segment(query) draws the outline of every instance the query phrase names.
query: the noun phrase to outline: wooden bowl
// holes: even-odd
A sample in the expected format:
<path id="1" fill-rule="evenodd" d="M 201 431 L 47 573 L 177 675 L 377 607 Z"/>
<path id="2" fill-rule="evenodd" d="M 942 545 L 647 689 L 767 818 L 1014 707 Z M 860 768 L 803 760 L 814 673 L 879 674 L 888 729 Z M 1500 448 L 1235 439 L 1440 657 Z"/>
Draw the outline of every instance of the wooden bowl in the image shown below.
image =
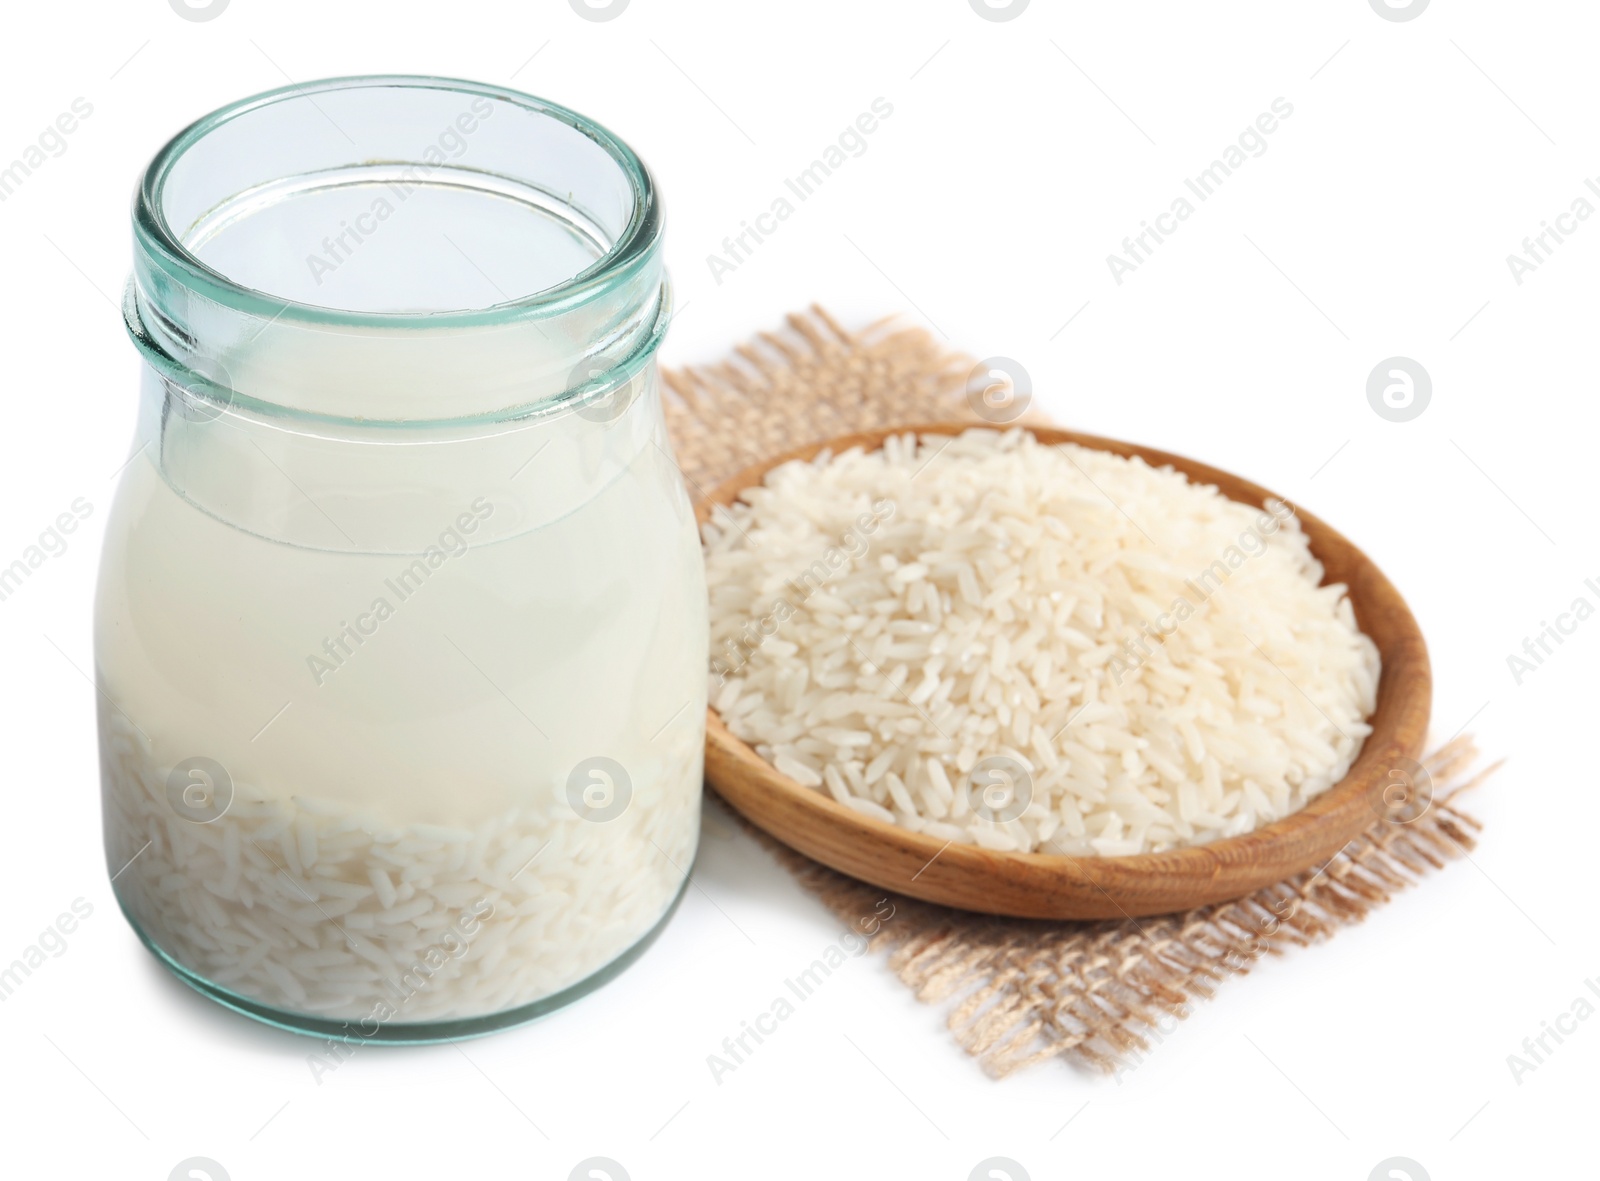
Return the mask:
<path id="1" fill-rule="evenodd" d="M 715 710 L 709 710 L 705 777 L 738 813 L 777 840 L 836 870 L 893 892 L 966 910 L 1027 918 L 1102 919 L 1177 912 L 1246 895 L 1327 861 L 1352 839 L 1379 822 L 1377 804 L 1393 766 L 1420 756 L 1431 709 L 1431 671 L 1424 638 L 1399 592 L 1365 554 L 1321 519 L 1296 510 L 1327 581 L 1345 583 L 1359 624 L 1381 652 L 1382 670 L 1371 732 L 1349 774 L 1299 811 L 1244 835 L 1159 853 L 1105 857 L 1000 852 L 945 841 L 867 817 L 781 774 L 729 731 Z M 1235 501 L 1261 508 L 1274 494 L 1235 475 L 1187 458 L 1119 441 L 1043 427 L 1028 428 L 1043 443 L 1069 442 L 1173 468 L 1200 484 L 1210 484 Z M 716 488 L 697 512 L 702 522 L 780 463 L 858 446 L 875 451 L 891 433 L 957 435 L 975 424 L 944 423 L 862 432 L 806 445 L 746 469 Z"/>

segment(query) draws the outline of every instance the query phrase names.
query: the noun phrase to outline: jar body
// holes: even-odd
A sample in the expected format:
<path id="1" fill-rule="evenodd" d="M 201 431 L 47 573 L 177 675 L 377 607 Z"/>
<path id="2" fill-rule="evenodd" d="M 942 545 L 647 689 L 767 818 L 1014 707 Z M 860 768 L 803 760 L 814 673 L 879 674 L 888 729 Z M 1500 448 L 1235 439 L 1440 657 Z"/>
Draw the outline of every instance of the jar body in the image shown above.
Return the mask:
<path id="1" fill-rule="evenodd" d="M 575 509 L 555 521 L 494 527 L 513 512 L 490 482 L 456 471 L 460 510 L 429 524 L 430 545 L 382 552 L 297 545 L 219 518 L 171 486 L 155 439 L 128 464 L 111 510 L 96 602 L 106 854 L 121 905 L 151 946 L 197 979 L 278 1014 L 387 1030 L 508 1015 L 582 985 L 652 932 L 678 896 L 697 846 L 704 704 L 705 590 L 693 517 L 681 480 L 662 447 L 660 405 L 653 393 L 628 408 L 645 442 Z M 161 397 L 161 381 L 148 380 L 146 398 Z"/>
<path id="2" fill-rule="evenodd" d="M 136 260 L 124 313 L 145 361 L 137 438 L 110 511 L 96 600 L 95 641 L 106 857 L 117 900 L 145 943 L 191 986 L 257 1019 L 346 1041 L 439 1041 L 517 1024 L 584 993 L 636 958 L 681 897 L 697 847 L 704 733 L 707 606 L 696 523 L 665 433 L 654 352 L 669 314 L 649 175 L 626 148 L 573 113 L 494 87 L 407 78 L 342 80 L 246 100 L 185 132 L 153 164 L 135 208 Z M 280 262 L 351 203 L 395 206 L 391 225 L 369 221 L 359 256 L 313 245 L 311 280 Z M 424 152 L 394 180 L 411 127 L 451 127 L 462 152 Z M 599 261 L 547 291 L 552 240 Z M 492 305 L 417 309 L 437 288 L 466 299 L 481 274 Z M 338 263 L 341 307 L 316 306 L 330 256 Z M 513 175 L 521 160 L 567 162 L 553 177 Z M 488 256 L 471 234 L 505 237 L 509 262 Z M 229 281 L 224 264 L 267 288 Z M 535 297 L 499 300 L 524 281 Z"/>

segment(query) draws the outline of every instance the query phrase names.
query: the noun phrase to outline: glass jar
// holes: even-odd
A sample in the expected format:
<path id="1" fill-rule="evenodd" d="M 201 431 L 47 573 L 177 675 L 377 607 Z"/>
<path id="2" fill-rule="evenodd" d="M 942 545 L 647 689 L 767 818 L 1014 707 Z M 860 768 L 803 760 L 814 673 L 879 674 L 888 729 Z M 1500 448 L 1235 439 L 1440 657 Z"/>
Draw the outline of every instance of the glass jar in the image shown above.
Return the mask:
<path id="1" fill-rule="evenodd" d="M 185 982 L 224 1004 L 275 1025 L 341 1039 L 424 1042 L 483 1033 L 537 1016 L 599 985 L 640 954 L 681 897 L 698 840 L 707 647 L 704 577 L 691 507 L 664 431 L 655 356 L 669 317 L 659 196 L 635 152 L 588 118 L 501 87 L 424 77 L 365 77 L 285 88 L 223 108 L 180 133 L 149 164 L 134 200 L 135 263 L 123 310 L 144 365 L 138 432 L 110 514 L 96 601 L 96 645 L 105 840 L 116 897 L 143 941 Z"/>

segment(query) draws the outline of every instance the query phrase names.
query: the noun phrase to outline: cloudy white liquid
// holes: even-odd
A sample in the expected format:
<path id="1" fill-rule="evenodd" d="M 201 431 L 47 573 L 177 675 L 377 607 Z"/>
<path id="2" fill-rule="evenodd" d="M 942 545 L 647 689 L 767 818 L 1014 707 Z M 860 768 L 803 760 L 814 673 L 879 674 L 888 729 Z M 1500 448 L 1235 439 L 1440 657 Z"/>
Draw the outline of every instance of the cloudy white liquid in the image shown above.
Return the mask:
<path id="1" fill-rule="evenodd" d="M 147 450 L 129 465 L 110 520 L 96 611 L 108 856 L 120 898 L 149 938 L 184 966 L 249 998 L 292 1011 L 360 1019 L 389 994 L 408 996 L 385 1021 L 441 1020 L 504 1011 L 578 983 L 653 928 L 676 894 L 694 855 L 701 773 L 706 611 L 695 525 L 675 469 L 661 448 L 645 444 L 554 520 L 542 520 L 503 474 L 412 512 L 407 535 L 433 539 L 430 546 L 361 548 L 381 508 L 349 527 L 356 544 L 326 549 L 277 541 L 214 515 L 175 491 Z M 174 765 L 199 756 L 223 766 L 234 796 L 222 817 L 203 824 L 172 804 L 166 788 Z M 438 940 L 465 911 L 491 909 L 459 958 L 453 941 L 420 988 L 392 986 L 420 960 L 439 959 Z M 622 767 L 624 787 L 587 773 L 589 813 L 574 809 L 568 786 L 577 768 L 599 758 Z M 594 818 L 609 790 L 628 799 L 618 816 Z"/>

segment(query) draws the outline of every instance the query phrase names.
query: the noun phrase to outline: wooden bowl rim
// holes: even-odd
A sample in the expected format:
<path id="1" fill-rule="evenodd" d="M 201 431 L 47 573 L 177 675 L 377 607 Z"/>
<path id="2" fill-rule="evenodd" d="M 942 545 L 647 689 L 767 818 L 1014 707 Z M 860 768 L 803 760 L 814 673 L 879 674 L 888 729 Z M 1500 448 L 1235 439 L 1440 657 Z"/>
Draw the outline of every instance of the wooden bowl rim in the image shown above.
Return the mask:
<path id="1" fill-rule="evenodd" d="M 1195 483 L 1213 486 L 1230 499 L 1261 508 L 1269 498 L 1291 504 L 1303 530 L 1312 536 L 1312 553 L 1323 562 L 1318 543 L 1346 546 L 1358 566 L 1364 566 L 1375 594 L 1385 598 L 1399 630 L 1386 647 L 1410 656 L 1407 667 L 1392 669 L 1385 651 L 1375 711 L 1366 719 L 1372 728 L 1348 774 L 1297 811 L 1260 828 L 1212 842 L 1156 852 L 1104 857 L 1003 851 L 943 840 L 862 814 L 778 772 L 748 744 L 732 735 L 713 705 L 707 708 L 708 742 L 743 764 L 753 761 L 766 770 L 767 787 L 782 792 L 788 802 L 858 836 L 943 861 L 971 876 L 1003 872 L 1008 864 L 1077 876 L 1105 893 L 1096 878 L 1125 880 L 1130 877 L 1167 879 L 1171 895 L 1182 882 L 1192 883 L 1202 904 L 1240 896 L 1259 886 L 1210 898 L 1203 889 L 1232 863 L 1227 853 L 1291 845 L 1308 834 L 1318 854 L 1287 872 L 1271 872 L 1260 885 L 1283 881 L 1336 851 L 1380 820 L 1370 801 L 1391 764 L 1401 755 L 1414 760 L 1421 754 L 1431 709 L 1431 673 L 1423 634 L 1398 592 L 1367 555 L 1326 522 L 1249 480 L 1187 457 L 1115 439 L 1030 423 L 1001 426 L 967 422 L 935 422 L 868 430 L 804 444 L 747 467 L 716 486 L 695 510 L 702 526 L 716 507 L 730 506 L 744 489 L 761 483 L 769 471 L 793 460 L 809 460 L 827 449 L 837 454 L 858 446 L 875 452 L 889 436 L 958 435 L 969 430 L 1025 430 L 1047 445 L 1070 443 L 1143 459 L 1155 468 L 1171 467 Z M 900 893 L 971 910 L 937 890 L 919 894 L 917 882 L 877 883 Z M 790 842 L 751 815 L 714 780 L 712 784 L 729 804 L 782 843 Z M 1363 608 L 1348 578 L 1344 581 L 1359 623 Z M 1113 896 L 1107 895 L 1117 914 L 1132 917 Z M 1150 914 L 1190 908 L 1186 905 L 1136 912 Z M 1251 501 L 1228 494 L 1227 485 L 1251 496 Z"/>

